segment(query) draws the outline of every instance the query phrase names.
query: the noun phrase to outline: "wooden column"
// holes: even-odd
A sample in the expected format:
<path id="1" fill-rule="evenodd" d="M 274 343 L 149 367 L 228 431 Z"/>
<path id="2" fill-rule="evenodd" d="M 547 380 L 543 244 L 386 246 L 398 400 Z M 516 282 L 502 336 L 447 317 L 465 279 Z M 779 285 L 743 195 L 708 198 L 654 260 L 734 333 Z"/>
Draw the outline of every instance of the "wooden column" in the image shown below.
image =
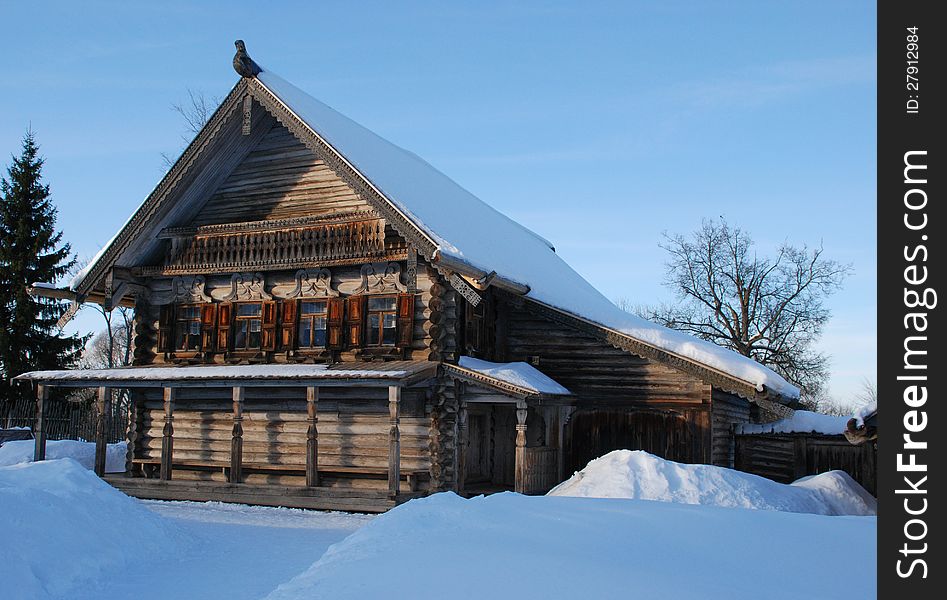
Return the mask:
<path id="1" fill-rule="evenodd" d="M 170 387 L 163 388 L 164 410 L 164 424 L 161 453 L 160 480 L 172 480 L 173 440 L 173 408 L 174 388 Z"/>
<path id="2" fill-rule="evenodd" d="M 111 389 L 104 387 L 99 387 L 97 395 L 96 406 L 97 413 L 95 447 L 94 471 L 99 477 L 103 477 L 106 471 L 107 441 L 107 433 L 108 417 L 111 412 Z"/>
<path id="3" fill-rule="evenodd" d="M 130 477 L 134 476 L 134 463 L 135 451 L 138 441 L 138 401 L 136 392 L 132 389 L 128 389 L 128 406 L 126 435 L 127 445 L 125 463 L 125 476 Z"/>
<path id="4" fill-rule="evenodd" d="M 307 405 L 307 419 L 308 423 L 307 436 L 306 473 L 306 485 L 309 487 L 317 487 L 319 484 L 318 461 L 318 410 L 319 388 L 314 386 L 306 387 Z"/>
<path id="5" fill-rule="evenodd" d="M 466 467 L 466 459 L 467 449 L 469 442 L 469 421 L 468 406 L 466 400 L 460 400 L 457 414 L 458 436 L 458 444 L 457 453 L 458 457 L 457 466 L 457 489 L 458 493 L 462 493 L 465 489 Z"/>
<path id="6" fill-rule="evenodd" d="M 515 470 L 514 491 L 520 493 L 526 493 L 527 472 L 526 457 L 527 407 L 525 401 L 517 401 L 516 408 L 516 416 L 517 422 L 516 426 L 515 453 Z"/>
<path id="7" fill-rule="evenodd" d="M 240 483 L 242 480 L 242 471 L 243 429 L 242 425 L 243 415 L 243 406 L 245 394 L 245 388 L 237 386 L 232 388 L 233 406 L 233 421 L 231 450 L 230 483 Z"/>
<path id="8" fill-rule="evenodd" d="M 400 387 L 394 386 L 389 386 L 389 420 L 390 424 L 389 437 L 389 470 L 388 474 L 389 496 L 394 499 L 398 494 L 400 489 L 400 403 L 402 391 Z"/>
<path id="9" fill-rule="evenodd" d="M 46 429 L 45 420 L 49 395 L 49 391 L 46 385 L 37 385 L 36 416 L 33 433 L 34 437 L 34 461 L 40 461 L 45 460 L 46 448 Z"/>

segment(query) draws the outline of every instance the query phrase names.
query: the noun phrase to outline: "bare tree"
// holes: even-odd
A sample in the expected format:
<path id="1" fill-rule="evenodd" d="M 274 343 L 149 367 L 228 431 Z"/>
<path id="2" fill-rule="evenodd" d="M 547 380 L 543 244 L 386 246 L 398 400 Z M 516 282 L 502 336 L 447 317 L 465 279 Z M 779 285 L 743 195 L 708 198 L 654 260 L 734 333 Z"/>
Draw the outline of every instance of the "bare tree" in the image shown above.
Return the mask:
<path id="1" fill-rule="evenodd" d="M 824 257 L 822 248 L 795 247 L 786 243 L 780 246 L 772 258 L 756 255 L 750 234 L 721 220 L 705 220 L 700 228 L 688 236 L 666 234 L 661 247 L 668 252 L 666 286 L 675 292 L 680 302 L 676 305 L 652 308 L 643 316 L 731 349 L 772 368 L 801 389 L 806 397 L 818 397 L 828 376 L 829 358 L 814 348 L 830 315 L 823 300 L 839 289 L 851 268 Z"/>
<path id="2" fill-rule="evenodd" d="M 203 92 L 187 88 L 187 100 L 171 105 L 171 110 L 183 118 L 186 128 L 181 138 L 185 147 L 190 143 L 191 139 L 198 134 L 213 114 L 221 100 L 217 96 L 208 98 Z M 165 167 L 169 168 L 173 165 L 175 160 L 173 156 L 162 152 L 162 157 Z"/>

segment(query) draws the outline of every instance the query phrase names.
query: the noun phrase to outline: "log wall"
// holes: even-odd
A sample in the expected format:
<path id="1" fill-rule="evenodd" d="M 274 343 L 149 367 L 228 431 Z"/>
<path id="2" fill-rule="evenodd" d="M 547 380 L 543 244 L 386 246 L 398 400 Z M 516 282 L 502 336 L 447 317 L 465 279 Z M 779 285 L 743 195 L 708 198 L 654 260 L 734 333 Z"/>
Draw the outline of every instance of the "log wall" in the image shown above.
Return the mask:
<path id="1" fill-rule="evenodd" d="M 712 464 L 730 468 L 734 468 L 734 453 L 732 429 L 733 424 L 750 422 L 750 404 L 748 400 L 727 392 L 714 388 L 712 394 L 712 419 L 713 435 Z"/>

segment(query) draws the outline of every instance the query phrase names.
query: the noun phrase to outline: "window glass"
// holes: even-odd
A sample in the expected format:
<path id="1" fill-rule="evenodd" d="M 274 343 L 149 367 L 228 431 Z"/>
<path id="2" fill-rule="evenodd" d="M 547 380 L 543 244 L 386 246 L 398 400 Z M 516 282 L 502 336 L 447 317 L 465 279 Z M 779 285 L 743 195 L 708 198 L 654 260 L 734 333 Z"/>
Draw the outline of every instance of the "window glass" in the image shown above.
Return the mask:
<path id="1" fill-rule="evenodd" d="M 321 348 L 326 346 L 327 332 L 327 301 L 320 301 L 305 300 L 301 302 L 298 335 L 299 348 Z"/>
<path id="2" fill-rule="evenodd" d="M 261 338 L 262 322 L 260 318 L 262 314 L 262 304 L 258 303 L 245 303 L 237 305 L 236 310 L 234 328 L 234 350 L 242 350 L 259 349 L 261 346 Z"/>
<path id="3" fill-rule="evenodd" d="M 397 298 L 393 296 L 376 296 L 367 298 L 367 327 L 366 346 L 390 346 L 395 345 L 397 338 Z"/>
<path id="4" fill-rule="evenodd" d="M 180 351 L 200 351 L 201 339 L 200 306 L 188 305 L 180 305 L 176 307 L 174 327 L 174 349 Z"/>

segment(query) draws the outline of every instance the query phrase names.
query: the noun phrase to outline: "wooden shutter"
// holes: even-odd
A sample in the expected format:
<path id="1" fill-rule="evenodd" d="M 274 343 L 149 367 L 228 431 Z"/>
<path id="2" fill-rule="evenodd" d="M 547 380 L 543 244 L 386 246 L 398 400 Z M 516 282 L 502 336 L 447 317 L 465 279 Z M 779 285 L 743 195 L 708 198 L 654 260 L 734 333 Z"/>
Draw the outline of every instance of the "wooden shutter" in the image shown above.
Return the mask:
<path id="1" fill-rule="evenodd" d="M 217 315 L 218 319 L 217 326 L 217 352 L 227 352 L 229 348 L 230 332 L 232 312 L 233 304 L 228 302 L 219 304 L 217 310 Z"/>
<path id="2" fill-rule="evenodd" d="M 214 302 L 201 305 L 201 349 L 205 352 L 213 352 L 215 347 L 215 343 L 217 319 L 217 306 Z"/>
<path id="3" fill-rule="evenodd" d="M 365 315 L 365 296 L 359 295 L 357 296 L 350 296 L 346 301 L 346 345 L 350 348 L 362 347 L 363 339 Z"/>
<path id="4" fill-rule="evenodd" d="M 172 348 L 172 332 L 174 320 L 174 304 L 160 305 L 159 313 L 158 336 L 157 344 L 158 348 L 158 352 L 171 352 Z"/>
<path id="5" fill-rule="evenodd" d="M 343 322 L 344 302 L 342 298 L 328 298 L 327 311 L 327 348 L 332 349 L 342 349 L 344 340 L 343 333 Z"/>
<path id="6" fill-rule="evenodd" d="M 400 294 L 398 298 L 397 311 L 397 346 L 404 349 L 410 348 L 413 341 L 414 319 L 415 294 Z"/>
<path id="7" fill-rule="evenodd" d="M 297 299 L 288 299 L 281 302 L 280 331 L 279 348 L 282 350 L 292 350 L 295 346 L 295 339 L 297 323 Z"/>
<path id="8" fill-rule="evenodd" d="M 272 300 L 262 302 L 262 332 L 261 349 L 265 351 L 275 351 L 277 342 L 277 302 Z"/>

